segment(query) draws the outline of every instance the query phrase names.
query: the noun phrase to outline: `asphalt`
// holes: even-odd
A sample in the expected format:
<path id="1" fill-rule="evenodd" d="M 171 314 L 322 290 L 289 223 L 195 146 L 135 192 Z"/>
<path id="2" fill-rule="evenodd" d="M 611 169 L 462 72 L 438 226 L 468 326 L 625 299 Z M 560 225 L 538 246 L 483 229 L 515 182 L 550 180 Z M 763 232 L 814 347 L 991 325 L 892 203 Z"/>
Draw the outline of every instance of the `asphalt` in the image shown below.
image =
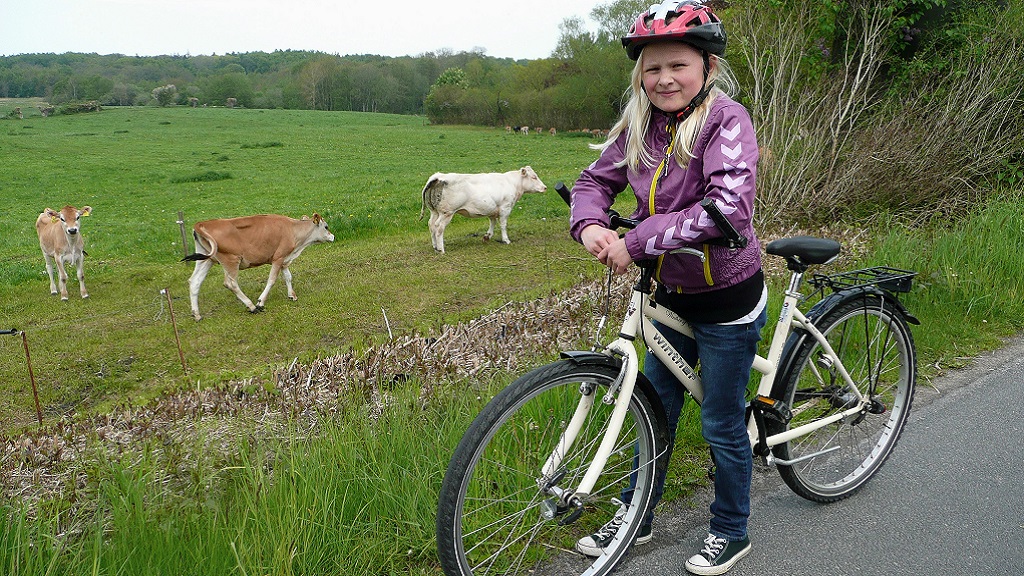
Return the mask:
<path id="1" fill-rule="evenodd" d="M 906 575 L 910 576 L 985 575 L 1024 575 L 1024 338 L 1015 338 L 999 350 L 975 359 L 970 366 L 930 381 L 919 380 L 910 418 L 898 445 L 881 471 L 851 498 L 832 504 L 817 504 L 802 499 L 786 488 L 773 468 L 757 468 L 755 472 L 749 533 L 754 549 L 728 573 L 732 576 Z M 682 563 L 696 551 L 707 530 L 710 489 L 683 501 L 659 508 L 653 542 L 634 549 L 616 572 L 620 576 L 638 576 L 687 574 Z"/>

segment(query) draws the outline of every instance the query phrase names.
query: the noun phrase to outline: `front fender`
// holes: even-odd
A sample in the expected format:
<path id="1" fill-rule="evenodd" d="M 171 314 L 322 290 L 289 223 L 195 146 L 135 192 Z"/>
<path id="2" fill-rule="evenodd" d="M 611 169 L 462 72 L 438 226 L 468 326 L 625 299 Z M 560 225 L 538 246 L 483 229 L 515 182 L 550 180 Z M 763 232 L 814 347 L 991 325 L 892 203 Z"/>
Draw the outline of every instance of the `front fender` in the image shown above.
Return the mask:
<path id="1" fill-rule="evenodd" d="M 617 371 L 622 369 L 622 360 L 609 354 L 590 351 L 563 351 L 560 355 L 562 359 L 570 361 L 577 365 L 585 366 L 590 365 L 596 365 L 608 367 Z M 667 419 L 662 401 L 654 387 L 642 372 L 638 372 L 636 386 L 648 399 L 655 411 L 655 415 L 659 429 L 667 430 Z"/>

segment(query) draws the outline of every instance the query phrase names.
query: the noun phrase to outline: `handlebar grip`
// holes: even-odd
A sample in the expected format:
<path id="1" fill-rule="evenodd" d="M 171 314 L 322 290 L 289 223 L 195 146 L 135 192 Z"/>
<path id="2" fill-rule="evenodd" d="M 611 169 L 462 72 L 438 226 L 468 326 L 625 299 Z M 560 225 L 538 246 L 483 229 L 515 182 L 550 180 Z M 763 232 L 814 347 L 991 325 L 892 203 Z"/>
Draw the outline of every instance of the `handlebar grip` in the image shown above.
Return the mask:
<path id="1" fill-rule="evenodd" d="M 609 219 L 609 228 L 613 230 L 620 228 L 631 230 L 636 228 L 639 224 L 638 220 L 628 218 L 620 216 L 617 211 L 610 209 L 607 212 Z"/>
<path id="2" fill-rule="evenodd" d="M 724 215 L 711 198 L 705 197 L 700 203 L 701 207 L 706 211 L 727 240 L 730 248 L 743 248 L 747 246 L 749 240 L 738 232 L 732 224 Z"/>
<path id="3" fill-rule="evenodd" d="M 20 333 L 20 331 L 16 329 L 11 329 L 9 330 L 0 330 L 0 335 L 15 335 Z"/>
<path id="4" fill-rule="evenodd" d="M 558 181 L 555 186 L 555 190 L 566 204 L 567 206 L 571 206 L 571 198 L 570 191 L 563 181 Z"/>
<path id="5" fill-rule="evenodd" d="M 634 229 L 638 224 L 637 220 L 621 217 L 616 210 L 610 209 L 606 211 L 609 217 L 609 229 L 614 230 L 618 228 Z M 571 197 L 569 188 L 561 180 L 555 184 L 555 190 L 567 205 L 571 205 Z"/>

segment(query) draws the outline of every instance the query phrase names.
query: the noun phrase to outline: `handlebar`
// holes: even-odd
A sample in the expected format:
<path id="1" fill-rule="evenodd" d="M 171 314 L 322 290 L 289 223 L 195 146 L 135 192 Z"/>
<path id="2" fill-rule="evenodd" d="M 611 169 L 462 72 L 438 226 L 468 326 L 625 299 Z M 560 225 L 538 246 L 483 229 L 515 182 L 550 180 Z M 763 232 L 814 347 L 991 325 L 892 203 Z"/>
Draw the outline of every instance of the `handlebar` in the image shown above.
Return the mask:
<path id="1" fill-rule="evenodd" d="M 618 212 L 613 209 L 608 209 L 607 214 L 610 220 L 609 229 L 613 230 L 618 228 L 631 229 L 636 228 L 639 224 L 638 220 L 622 217 Z M 571 206 L 571 196 L 569 188 L 561 180 L 555 184 L 555 189 L 567 206 Z"/>
<path id="2" fill-rule="evenodd" d="M 730 248 L 745 248 L 750 240 L 739 233 L 732 224 L 724 215 L 712 199 L 706 197 L 699 204 L 708 214 L 725 237 L 709 243 L 725 245 Z M 622 217 L 614 209 L 609 209 L 607 213 L 610 219 L 609 228 L 614 230 L 618 228 L 633 229 L 639 225 L 639 220 Z M 555 190 L 567 205 L 571 207 L 571 192 L 564 182 L 560 181 L 555 184 Z"/>
<path id="3" fill-rule="evenodd" d="M 701 206 L 715 223 L 719 230 L 723 232 L 725 240 L 725 245 L 730 248 L 745 248 L 749 240 L 738 232 L 732 224 L 724 215 L 711 198 L 705 197 L 700 203 Z"/>

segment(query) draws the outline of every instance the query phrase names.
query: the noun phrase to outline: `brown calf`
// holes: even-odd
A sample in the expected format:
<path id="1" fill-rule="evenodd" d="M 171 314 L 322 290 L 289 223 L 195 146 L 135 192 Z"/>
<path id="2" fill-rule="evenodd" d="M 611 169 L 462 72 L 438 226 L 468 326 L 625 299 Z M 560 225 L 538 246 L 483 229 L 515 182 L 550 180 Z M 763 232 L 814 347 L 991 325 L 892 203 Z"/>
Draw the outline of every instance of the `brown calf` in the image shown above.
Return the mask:
<path id="1" fill-rule="evenodd" d="M 318 213 L 311 218 L 305 216 L 300 220 L 281 215 L 267 214 L 227 219 L 206 220 L 195 224 L 193 233 L 197 252 L 185 257 L 182 261 L 196 261 L 195 269 L 189 281 L 192 314 L 197 321 L 201 319 L 198 306 L 199 289 L 214 262 L 220 263 L 224 270 L 224 285 L 234 293 L 253 314 L 262 310 L 279 273 L 283 273 L 290 299 L 297 300 L 292 284 L 292 276 L 288 268 L 307 246 L 316 243 L 335 241 L 327 224 Z M 271 263 L 271 271 L 265 288 L 255 304 L 241 291 L 237 281 L 238 270 Z"/>
<path id="2" fill-rule="evenodd" d="M 53 265 L 56 264 L 58 273 L 61 300 L 68 301 L 67 284 L 68 278 L 64 263 L 76 265 L 81 297 L 88 298 L 88 293 L 84 281 L 84 239 L 80 232 L 80 218 L 91 214 L 92 208 L 86 205 L 80 210 L 68 204 L 59 212 L 47 207 L 38 217 L 35 225 L 50 282 L 50 294 L 58 294 L 53 275 Z"/>

